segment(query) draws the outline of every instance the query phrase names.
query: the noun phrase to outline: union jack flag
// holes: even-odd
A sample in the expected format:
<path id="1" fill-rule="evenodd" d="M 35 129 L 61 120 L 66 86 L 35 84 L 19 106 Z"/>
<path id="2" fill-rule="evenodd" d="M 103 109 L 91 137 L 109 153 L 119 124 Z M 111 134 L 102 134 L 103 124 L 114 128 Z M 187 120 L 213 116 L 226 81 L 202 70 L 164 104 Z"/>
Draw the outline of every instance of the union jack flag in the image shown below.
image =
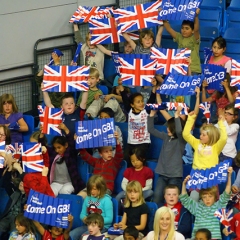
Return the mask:
<path id="1" fill-rule="evenodd" d="M 204 64 L 207 64 L 209 61 L 213 53 L 212 49 L 205 47 L 203 51 L 204 53 Z"/>
<path id="2" fill-rule="evenodd" d="M 22 144 L 19 145 L 18 143 L 15 143 L 15 146 L 11 145 L 12 144 L 6 145 L 5 150 L 7 153 L 11 153 L 13 156 L 13 158 L 18 159 L 20 159 L 21 154 Z"/>
<path id="3" fill-rule="evenodd" d="M 187 75 L 188 65 L 186 61 L 186 58 L 190 56 L 191 52 L 192 51 L 186 48 L 184 49 L 170 49 L 158 48 L 152 47 L 151 50 L 151 54 L 150 58 L 152 59 L 156 59 L 157 61 L 157 74 L 163 74 L 167 75 L 170 72 L 174 74 L 179 73 L 177 74 Z"/>
<path id="4" fill-rule="evenodd" d="M 68 92 L 83 91 L 87 91 L 89 88 L 87 81 L 89 74 L 89 66 L 51 66 L 45 65 L 44 70 L 43 82 L 44 88 L 43 86 L 42 91 L 53 92 Z"/>
<path id="5" fill-rule="evenodd" d="M 41 105 L 38 105 L 38 110 L 39 114 L 40 122 L 43 126 L 42 133 L 49 134 L 56 136 L 62 135 L 61 132 L 61 131 L 58 127 L 61 122 L 62 124 L 62 118 L 63 110 L 60 108 L 52 108 L 46 107 L 43 109 Z"/>
<path id="6" fill-rule="evenodd" d="M 231 77 L 231 81 L 230 84 L 231 86 L 235 86 L 237 85 L 239 89 L 240 87 L 240 61 L 238 61 L 234 59 L 232 59 Z"/>
<path id="7" fill-rule="evenodd" d="M 5 152 L 5 141 L 1 141 L 0 144 L 0 152 Z"/>
<path id="8" fill-rule="evenodd" d="M 89 28 L 91 35 L 91 44 L 108 44 L 115 43 L 124 42 L 125 40 L 120 31 L 117 30 L 115 18 L 105 18 L 99 19 L 93 18 L 89 20 Z M 138 34 L 130 33 L 129 32 L 129 36 L 134 40 L 138 40 L 139 36 Z"/>
<path id="9" fill-rule="evenodd" d="M 158 9 L 161 5 L 163 1 L 160 0 L 152 2 L 143 4 L 139 4 L 134 6 L 130 6 L 125 8 L 121 8 L 114 10 L 113 11 L 114 16 L 118 24 L 118 29 L 122 32 L 129 32 L 140 29 L 147 28 L 161 24 L 161 21 L 158 20 Z"/>
<path id="10" fill-rule="evenodd" d="M 179 106 L 183 108 L 182 109 L 180 113 L 180 114 L 184 115 L 188 115 L 188 110 L 189 108 L 186 103 L 174 102 L 166 102 L 166 107 L 167 105 L 168 110 L 175 111 L 177 111 L 177 109 Z"/>
<path id="11" fill-rule="evenodd" d="M 228 230 L 229 231 L 231 226 L 230 221 L 232 220 L 233 216 L 233 211 L 232 209 L 230 210 L 225 209 L 227 208 L 222 208 L 217 210 L 216 210 L 214 214 L 214 216 L 218 218 L 219 220 Z"/>
<path id="12" fill-rule="evenodd" d="M 158 104 L 146 104 L 145 107 L 146 110 L 163 110 L 167 108 L 166 103 L 162 102 L 164 103 Z"/>
<path id="13" fill-rule="evenodd" d="M 240 109 L 240 96 L 237 96 L 235 100 L 235 103 L 234 107 Z"/>
<path id="14" fill-rule="evenodd" d="M 41 151 L 41 144 L 39 143 L 32 143 L 28 142 L 30 143 L 23 143 L 22 152 L 22 158 L 23 172 L 29 173 L 32 172 L 42 172 L 44 165 L 43 159 Z"/>
<path id="15" fill-rule="evenodd" d="M 210 110 L 211 104 L 210 102 L 209 102 L 204 102 L 200 104 L 199 107 L 203 112 L 203 113 L 207 120 L 208 125 L 210 120 L 211 114 Z"/>
<path id="16" fill-rule="evenodd" d="M 119 55 L 118 59 L 121 66 L 119 67 L 119 71 L 121 75 L 122 83 L 126 85 L 141 86 L 152 86 L 151 82 L 153 77 L 155 76 L 156 71 L 155 67 L 156 63 L 156 60 L 149 59 L 149 56 L 145 54 L 119 54 Z"/>
<path id="17" fill-rule="evenodd" d="M 105 17 L 113 12 L 111 7 L 95 7 L 97 6 L 91 7 L 83 6 L 79 6 L 77 10 L 75 11 L 73 15 L 69 21 L 71 23 L 81 23 L 85 22 L 86 23 L 93 17 L 97 18 L 101 18 Z"/>

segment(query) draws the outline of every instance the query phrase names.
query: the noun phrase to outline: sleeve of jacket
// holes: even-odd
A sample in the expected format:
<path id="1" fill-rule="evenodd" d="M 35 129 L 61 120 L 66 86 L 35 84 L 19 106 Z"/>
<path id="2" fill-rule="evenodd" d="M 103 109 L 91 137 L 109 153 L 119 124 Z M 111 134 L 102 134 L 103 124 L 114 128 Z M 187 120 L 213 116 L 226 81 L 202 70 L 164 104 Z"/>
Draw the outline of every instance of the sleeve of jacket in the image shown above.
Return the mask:
<path id="1" fill-rule="evenodd" d="M 182 214 L 180 216 L 180 221 L 179 219 L 178 227 L 177 231 L 183 234 L 184 236 L 189 235 L 191 236 L 192 226 L 192 216 L 190 212 L 186 209 L 183 206 L 182 212 L 181 210 Z"/>

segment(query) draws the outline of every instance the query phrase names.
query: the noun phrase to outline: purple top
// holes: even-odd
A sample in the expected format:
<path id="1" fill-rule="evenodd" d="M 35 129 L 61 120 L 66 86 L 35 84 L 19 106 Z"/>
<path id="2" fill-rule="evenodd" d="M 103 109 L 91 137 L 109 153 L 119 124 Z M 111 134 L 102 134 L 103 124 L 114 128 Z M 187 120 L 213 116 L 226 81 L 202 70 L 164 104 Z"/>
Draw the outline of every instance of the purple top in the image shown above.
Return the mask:
<path id="1" fill-rule="evenodd" d="M 19 119 L 23 118 L 23 114 L 18 112 L 19 113 L 12 113 L 6 120 L 5 117 L 3 114 L 0 114 L 0 124 L 7 124 L 11 123 L 18 122 Z M 15 142 L 22 143 L 23 141 L 22 137 L 22 133 L 16 130 L 11 130 L 11 144 L 14 144 Z"/>

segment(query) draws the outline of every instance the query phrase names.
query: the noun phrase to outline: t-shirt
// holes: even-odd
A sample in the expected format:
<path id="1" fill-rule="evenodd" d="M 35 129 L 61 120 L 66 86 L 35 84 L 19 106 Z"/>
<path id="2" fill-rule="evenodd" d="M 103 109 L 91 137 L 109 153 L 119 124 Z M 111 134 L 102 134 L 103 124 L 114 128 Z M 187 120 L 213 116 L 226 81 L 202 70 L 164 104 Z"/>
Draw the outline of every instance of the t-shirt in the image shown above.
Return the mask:
<path id="1" fill-rule="evenodd" d="M 89 89 L 88 92 L 88 96 L 86 105 L 86 109 L 89 107 L 94 100 L 94 96 L 97 92 L 98 93 L 102 95 L 103 94 L 101 90 L 100 89 L 94 90 Z M 77 102 L 77 106 L 79 106 L 81 102 L 82 98 L 82 91 L 79 97 Z"/>
<path id="2" fill-rule="evenodd" d="M 82 238 L 82 240 L 103 240 L 105 237 L 105 235 L 98 236 L 90 235 L 84 235 Z"/>
<path id="3" fill-rule="evenodd" d="M 42 235 L 42 240 L 54 240 L 52 239 L 59 240 L 64 240 L 64 238 L 63 234 L 59 236 L 56 238 L 52 238 L 51 233 L 49 231 L 45 230 L 43 236 Z"/>
<path id="4" fill-rule="evenodd" d="M 212 56 L 211 55 L 209 62 L 207 63 L 221 66 L 225 68 L 227 73 L 231 73 L 231 58 L 227 57 L 228 56 L 223 56 L 220 60 L 216 61 L 214 61 L 214 57 Z"/>
<path id="5" fill-rule="evenodd" d="M 141 54 L 150 54 L 151 48 L 152 47 L 158 48 L 159 46 L 155 43 L 149 48 L 143 48 L 143 46 L 141 45 L 136 45 L 134 52 L 134 53 Z"/>

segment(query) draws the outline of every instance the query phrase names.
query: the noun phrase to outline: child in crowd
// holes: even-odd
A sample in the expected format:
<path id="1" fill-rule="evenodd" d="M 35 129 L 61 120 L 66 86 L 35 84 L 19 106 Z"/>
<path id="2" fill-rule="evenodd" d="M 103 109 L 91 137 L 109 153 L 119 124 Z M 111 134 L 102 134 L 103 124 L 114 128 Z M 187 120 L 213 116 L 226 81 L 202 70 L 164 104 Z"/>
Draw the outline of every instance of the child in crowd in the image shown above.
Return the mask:
<path id="1" fill-rule="evenodd" d="M 59 194 L 67 194 L 76 193 L 83 189 L 84 184 L 80 177 L 78 173 L 77 166 L 77 157 L 75 149 L 75 144 L 74 139 L 72 134 L 71 136 L 69 129 L 63 123 L 59 124 L 59 128 L 66 133 L 66 137 L 62 136 L 55 136 L 52 141 L 52 147 L 47 147 L 47 152 L 48 152 L 51 164 L 50 165 L 50 184 L 55 196 Z M 39 139 L 40 143 L 44 144 L 44 135 L 45 134 L 41 133 Z M 41 127 L 40 130 L 41 132 Z"/>
<path id="2" fill-rule="evenodd" d="M 84 91 L 86 92 L 82 92 L 82 97 L 80 105 L 76 109 L 75 102 L 74 98 L 72 94 L 73 93 L 65 93 L 62 98 L 61 101 L 61 107 L 63 110 L 63 114 L 62 116 L 63 122 L 67 127 L 73 135 L 75 132 L 75 123 L 83 120 L 85 112 L 86 112 L 86 105 L 88 97 L 88 91 Z M 51 102 L 48 92 L 43 92 L 43 98 L 44 102 L 47 107 L 54 108 L 54 107 Z"/>
<path id="3" fill-rule="evenodd" d="M 43 142 L 42 150 L 42 154 L 43 158 L 44 166 L 41 172 L 24 173 L 23 176 L 23 184 L 25 192 L 28 197 L 31 188 L 33 190 L 49 196 L 55 197 L 55 195 L 50 185 L 48 180 L 49 162 L 49 156 L 47 150 L 48 149 L 44 146 L 46 143 L 46 141 Z M 35 142 L 37 143 L 42 132 L 38 131 L 37 131 L 30 136 L 30 142 Z"/>
<path id="4" fill-rule="evenodd" d="M 49 96 L 51 100 L 52 105 L 57 108 L 60 108 L 61 106 L 61 100 L 63 96 L 66 93 L 60 92 L 49 92 Z M 53 60 L 53 65 L 58 66 L 61 64 L 61 58 L 63 55 L 63 53 L 58 49 L 54 49 L 51 55 L 51 56 Z M 44 74 L 43 70 L 40 70 L 37 75 L 36 74 L 35 80 L 40 90 L 43 79 L 43 74 Z"/>
<path id="5" fill-rule="evenodd" d="M 229 232 L 227 228 L 222 229 L 224 230 L 222 231 L 225 236 L 230 236 L 228 235 L 232 234 L 230 237 L 231 239 L 238 240 L 240 239 L 240 229 L 239 225 L 240 221 L 240 212 L 236 214 L 235 214 L 230 222 L 231 226 L 230 230 Z M 232 235 L 234 234 L 236 235 L 233 239 Z"/>
<path id="6" fill-rule="evenodd" d="M 226 50 L 226 41 L 222 36 L 215 38 L 212 43 L 212 48 L 213 54 L 210 58 L 208 64 L 220 65 L 221 66 L 225 68 L 227 73 L 229 73 L 231 76 L 231 58 L 224 55 L 224 53 Z"/>
<path id="7" fill-rule="evenodd" d="M 154 220 L 154 224 L 153 228 L 154 230 L 149 232 L 145 239 L 146 240 L 183 240 L 185 239 L 183 235 L 180 233 L 176 231 L 175 232 L 174 219 L 175 217 L 173 212 L 170 208 L 163 206 L 156 211 Z"/>
<path id="8" fill-rule="evenodd" d="M 99 98 L 99 96 L 103 94 L 101 90 L 99 89 L 98 89 L 97 85 L 99 81 L 99 73 L 98 69 L 94 68 L 90 68 L 89 76 L 88 81 L 89 87 L 87 99 L 86 105 L 86 109 L 88 109 L 90 105 L 91 105 L 94 100 Z M 85 105 L 85 101 L 81 100 L 84 98 L 84 92 L 81 92 L 77 102 L 77 106 L 80 106 L 80 103 L 84 102 Z"/>
<path id="9" fill-rule="evenodd" d="M 132 181 L 127 184 L 126 191 L 127 192 L 124 204 L 124 213 L 121 222 L 117 223 L 114 224 L 114 228 L 118 228 L 122 230 L 126 229 L 129 226 L 135 226 L 140 233 L 139 234 L 139 239 L 141 239 L 147 234 L 148 230 L 147 224 L 147 220 L 149 212 L 148 206 L 146 204 L 143 197 L 141 184 L 137 181 Z M 123 238 L 123 236 L 120 236 L 115 238 L 119 240 Z"/>
<path id="10" fill-rule="evenodd" d="M 153 176 L 153 172 L 150 168 L 145 166 L 146 160 L 146 152 L 140 147 L 136 147 L 138 148 L 134 148 L 130 154 L 130 158 L 132 166 L 126 169 L 123 174 L 123 179 L 121 185 L 121 186 L 124 191 L 120 192 L 116 197 L 120 205 L 120 200 L 125 197 L 127 184 L 132 181 L 138 181 L 141 185 L 144 199 L 145 199 L 152 196 L 153 194 L 152 188 Z"/>
<path id="11" fill-rule="evenodd" d="M 226 160 L 224 159 L 232 160 L 232 163 L 233 167 L 236 167 L 233 160 L 236 157 L 237 153 L 236 145 L 235 145 L 237 140 L 239 129 L 239 125 L 236 123 L 238 118 L 238 109 L 236 108 L 234 108 L 234 104 L 230 104 L 226 106 L 225 109 L 219 109 L 219 111 L 221 111 L 220 115 L 225 115 L 224 125 L 225 125 L 227 133 L 227 142 L 222 151 L 219 157 L 219 160 L 220 162 Z M 218 128 L 218 124 L 214 125 Z"/>
<path id="12" fill-rule="evenodd" d="M 0 124 L 0 142 L 5 141 L 5 145 L 7 145 L 11 144 L 11 133 L 8 127 L 3 124 Z"/>
<path id="13" fill-rule="evenodd" d="M 87 184 L 87 196 L 84 200 L 80 217 L 84 224 L 87 224 L 86 220 L 87 220 L 88 215 L 92 213 L 97 213 L 101 214 L 104 220 L 104 225 L 101 231 L 101 233 L 107 232 L 108 228 L 112 225 L 113 217 L 113 205 L 111 199 L 111 198 L 107 193 L 107 189 L 106 182 L 102 176 L 98 175 L 95 175 L 91 176 Z M 70 232 L 70 237 L 71 235 L 72 240 L 79 240 L 82 235 L 88 230 L 88 227 L 86 225 L 76 228 Z"/>
<path id="14" fill-rule="evenodd" d="M 212 235 L 210 231 L 209 230 L 205 228 L 200 228 L 202 229 L 198 229 L 196 232 L 195 236 L 195 240 L 210 240 L 212 239 Z"/>
<path id="15" fill-rule="evenodd" d="M 180 192 L 179 188 L 175 185 L 167 185 L 164 190 L 164 196 L 165 202 L 164 206 L 171 208 L 173 212 L 175 217 L 174 222 L 175 226 L 175 230 L 184 235 L 185 238 L 191 238 L 192 226 L 192 217 L 189 211 L 183 206 L 179 200 L 179 196 Z"/>
<path id="16" fill-rule="evenodd" d="M 27 240 L 36 240 L 36 238 L 34 232 L 34 228 L 33 224 L 31 220 L 25 217 L 24 217 L 23 213 L 20 213 L 16 216 L 15 221 L 16 231 L 11 232 L 9 239 L 10 240 L 20 240 L 18 239 Z"/>
<path id="17" fill-rule="evenodd" d="M 123 234 L 123 239 L 126 240 L 138 240 L 139 233 L 138 229 L 134 226 L 129 226 L 125 228 Z"/>
<path id="18" fill-rule="evenodd" d="M 83 57 L 84 61 L 84 65 L 86 65 L 97 69 L 99 73 L 99 76 L 101 80 L 104 80 L 103 67 L 104 69 L 104 53 L 99 49 L 98 49 L 96 45 L 92 45 L 90 42 L 91 36 L 92 35 L 88 32 L 86 36 L 86 43 L 83 44 L 81 50 Z M 74 35 L 76 43 L 78 44 L 81 42 L 83 43 L 84 41 L 82 37 L 81 36 L 79 28 L 77 24 L 73 24 L 74 31 Z"/>
<path id="19" fill-rule="evenodd" d="M 158 178 L 157 183 L 158 188 L 155 189 L 153 201 L 158 204 L 163 205 L 164 201 L 164 189 L 168 184 L 172 184 L 176 185 L 181 190 L 182 178 L 183 170 L 182 157 L 186 143 L 182 136 L 183 123 L 180 117 L 180 113 L 183 108 L 179 107 L 175 113 L 175 117 L 171 118 L 167 121 L 167 133 L 157 131 L 154 127 L 154 116 L 157 111 L 152 109 L 150 113 L 147 120 L 148 129 L 149 133 L 156 137 L 161 138 L 163 142 L 155 172 L 159 174 Z"/>
<path id="20" fill-rule="evenodd" d="M 11 142 L 14 146 L 15 143 L 22 143 L 23 141 L 22 136 L 22 132 L 27 132 L 28 130 L 28 126 L 24 119 L 23 118 L 23 114 L 19 112 L 18 113 L 18 108 L 14 98 L 12 94 L 4 93 L 6 94 L 1 95 L 0 98 L 0 124 L 3 124 L 8 127 L 11 131 Z"/>
<path id="21" fill-rule="evenodd" d="M 98 148 L 98 151 L 101 157 L 100 159 L 92 157 L 86 150 L 87 149 L 80 149 L 80 154 L 82 159 L 92 166 L 94 167 L 93 174 L 97 174 L 101 175 L 105 179 L 107 186 L 107 194 L 111 195 L 114 189 L 114 181 L 119 170 L 123 159 L 123 154 L 121 146 L 118 139 L 118 133 L 116 132 L 115 131 L 114 135 L 117 141 L 116 149 L 114 157 L 112 155 L 112 150 L 113 152 L 112 146 L 106 146 Z M 78 194 L 85 198 L 87 189 L 85 189 Z M 85 196 L 84 196 L 84 192 L 85 192 Z"/>
<path id="22" fill-rule="evenodd" d="M 186 185 L 188 180 L 190 180 L 190 175 L 185 178 L 182 185 L 182 192 L 180 196 L 180 200 L 185 208 L 186 208 L 195 216 L 195 220 L 192 235 L 194 237 L 198 229 L 203 228 L 207 226 L 212 235 L 212 239 L 221 239 L 220 221 L 214 216 L 215 211 L 221 208 L 225 208 L 230 198 L 231 188 L 231 175 L 233 171 L 232 167 L 228 167 L 228 172 L 227 181 L 225 190 L 220 196 L 217 202 L 218 194 L 218 189 L 216 186 L 209 188 L 205 189 L 201 189 L 199 194 L 202 202 L 195 201 L 188 196 L 186 189 Z"/>
<path id="23" fill-rule="evenodd" d="M 38 231 L 42 237 L 42 240 L 56 239 L 57 240 L 71 240 L 70 236 L 69 234 L 72 227 L 73 219 L 73 217 L 70 213 L 68 216 L 68 221 L 69 223 L 68 228 L 64 229 L 59 227 L 51 226 L 50 225 L 47 231 L 39 222 L 35 221 L 33 221 L 34 224 Z"/>
<path id="24" fill-rule="evenodd" d="M 83 240 L 103 240 L 105 237 L 105 235 L 101 233 L 102 228 L 103 230 L 104 224 L 104 220 L 101 214 L 97 213 L 91 213 L 91 214 L 87 216 L 86 221 L 85 221 L 88 228 L 89 235 L 84 235 L 82 239 Z"/>
<path id="25" fill-rule="evenodd" d="M 197 8 L 195 17 L 194 22 L 187 20 L 183 20 L 181 29 L 181 33 L 174 31 L 171 27 L 169 22 L 167 21 L 163 21 L 164 26 L 168 32 L 178 44 L 178 48 L 187 48 L 191 50 L 191 63 L 190 67 L 191 73 L 192 75 L 199 74 L 201 73 L 201 69 L 199 53 L 200 43 L 199 24 L 199 20 L 198 16 L 200 12 L 200 9 L 198 9 Z"/>

